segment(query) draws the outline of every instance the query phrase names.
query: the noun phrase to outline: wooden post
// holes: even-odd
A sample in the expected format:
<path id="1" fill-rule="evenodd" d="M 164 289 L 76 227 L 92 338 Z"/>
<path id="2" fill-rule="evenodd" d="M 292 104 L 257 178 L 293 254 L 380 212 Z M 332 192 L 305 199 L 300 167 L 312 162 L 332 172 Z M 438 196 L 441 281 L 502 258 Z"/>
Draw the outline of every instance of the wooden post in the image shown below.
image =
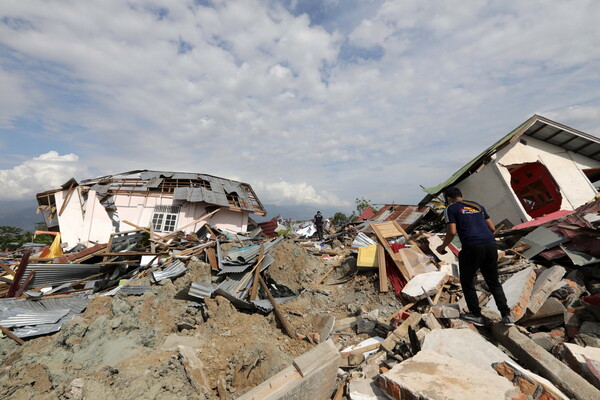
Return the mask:
<path id="1" fill-rule="evenodd" d="M 15 335 L 6 328 L 2 326 L 0 326 L 0 330 L 8 337 L 12 339 L 20 345 L 23 345 L 25 342 L 21 339 Z"/>
<path id="2" fill-rule="evenodd" d="M 293 339 L 295 339 L 295 336 L 285 317 L 279 308 L 268 287 L 261 275 L 258 275 L 261 286 L 265 292 L 269 300 L 273 306 L 274 311 L 277 317 L 284 328 L 285 332 Z"/>
<path id="3" fill-rule="evenodd" d="M 384 248 L 381 244 L 377 244 L 377 254 L 379 274 L 379 292 L 388 292 L 388 281 L 386 267 L 386 259 L 385 255 L 386 253 Z"/>
<path id="4" fill-rule="evenodd" d="M 212 248 L 207 248 L 205 251 L 207 255 L 208 259 L 212 269 L 216 271 L 219 271 L 218 262 L 216 258 L 215 250 L 211 247 Z"/>
<path id="5" fill-rule="evenodd" d="M 260 265 L 264 256 L 264 244 L 260 245 L 259 253 L 259 257 L 255 271 L 253 283 L 251 288 L 249 300 L 252 301 L 256 300 L 257 294 L 259 275 L 260 277 Z"/>
<path id="6" fill-rule="evenodd" d="M 13 297 L 17 291 L 19 287 L 19 282 L 25 271 L 32 251 L 26 251 L 24 254 L 13 278 L 13 281 L 9 288 L 8 292 L 6 296 L 8 298 Z"/>
<path id="7" fill-rule="evenodd" d="M 59 218 L 61 216 L 63 212 L 66 207 L 66 205 L 70 199 L 74 187 L 74 183 L 71 183 L 65 198 L 64 197 L 63 203 L 60 210 L 58 214 Z"/>
<path id="8" fill-rule="evenodd" d="M 28 276 L 24 282 L 15 293 L 15 297 L 20 297 L 26 289 L 27 287 L 31 282 L 35 276 L 35 271 L 31 271 Z"/>

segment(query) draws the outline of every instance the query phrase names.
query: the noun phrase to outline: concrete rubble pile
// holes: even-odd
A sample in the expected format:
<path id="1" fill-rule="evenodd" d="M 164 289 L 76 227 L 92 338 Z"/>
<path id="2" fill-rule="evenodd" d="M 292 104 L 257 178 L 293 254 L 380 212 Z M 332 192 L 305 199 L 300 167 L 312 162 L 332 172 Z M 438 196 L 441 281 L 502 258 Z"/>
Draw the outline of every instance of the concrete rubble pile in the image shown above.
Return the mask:
<path id="1" fill-rule="evenodd" d="M 439 213 L 425 207 L 402 214 L 393 204 L 382 213 L 326 232 L 325 241 L 316 241 L 309 224 L 295 224 L 299 229 L 285 229 L 269 223 L 249 225 L 246 233 L 232 233 L 206 223 L 194 233 L 175 231 L 164 236 L 143 227 L 111 234 L 106 242 L 77 247 L 59 257 L 47 258 L 27 250 L 6 255 L 2 262 L 0 321 L 4 338 L 0 339 L 0 399 L 53 398 L 74 399 L 115 398 L 260 399 L 369 399 L 600 399 L 600 286 L 598 234 L 600 199 L 595 200 L 558 219 L 540 219 L 495 232 L 499 245 L 499 271 L 516 326 L 505 327 L 480 275 L 476 283 L 487 326 L 478 328 L 460 319 L 460 314 L 467 311 L 460 286 L 457 258 L 459 243 L 451 245 L 446 255 L 435 251 L 443 239 Z"/>

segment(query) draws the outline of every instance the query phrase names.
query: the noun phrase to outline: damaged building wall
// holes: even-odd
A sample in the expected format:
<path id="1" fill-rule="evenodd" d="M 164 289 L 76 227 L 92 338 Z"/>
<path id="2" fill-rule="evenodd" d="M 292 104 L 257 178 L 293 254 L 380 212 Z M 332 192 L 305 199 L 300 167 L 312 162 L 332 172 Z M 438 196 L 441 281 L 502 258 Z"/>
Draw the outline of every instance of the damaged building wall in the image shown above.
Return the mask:
<path id="1" fill-rule="evenodd" d="M 529 220 L 526 212 L 516 197 L 510 186 L 510 174 L 506 171 L 508 177 L 504 176 L 503 172 L 495 162 L 491 162 L 482 169 L 455 186 L 460 188 L 466 200 L 474 200 L 484 205 L 492 220 L 497 224 L 502 220 L 507 219 L 514 224 Z"/>
<path id="2" fill-rule="evenodd" d="M 125 195 L 113 196 L 119 221 L 119 229 L 115 229 L 113 221 L 109 216 L 105 207 L 101 204 L 95 191 L 90 189 L 83 213 L 78 190 L 69 199 L 62 214 L 59 218 L 62 241 L 68 247 L 72 247 L 78 243 L 103 242 L 113 233 L 120 230 L 124 231 L 132 228 L 121 221 L 129 221 L 144 227 L 150 226 L 157 206 L 173 206 L 180 207 L 176 220 L 175 229 L 185 226 L 207 213 L 207 204 L 202 202 L 198 203 L 175 201 L 169 197 L 152 197 Z M 235 232 L 241 232 L 247 230 L 248 213 L 222 209 L 210 219 L 210 224 L 220 229 Z M 55 194 L 57 209 L 61 209 L 67 190 Z M 185 233 L 189 233 L 199 229 L 205 222 L 182 229 Z"/>
<path id="3" fill-rule="evenodd" d="M 533 162 L 539 162 L 546 166 L 559 187 L 562 197 L 561 209 L 573 210 L 595 197 L 596 191 L 593 185 L 581 169 L 600 167 L 600 162 L 591 159 L 534 138 L 529 137 L 524 140 L 526 144 L 519 141 L 498 153 L 497 163 L 505 166 Z"/>
<path id="4" fill-rule="evenodd" d="M 581 169 L 600 167 L 600 162 L 528 136 L 527 138 L 507 146 L 491 157 L 491 162 L 485 165 L 477 172 L 471 175 L 456 185 L 463 193 L 465 197 L 479 201 L 485 205 L 488 212 L 494 221 L 499 222 L 505 218 L 514 224 L 527 221 L 532 219 L 520 202 L 511 185 L 511 173 L 507 167 L 522 164 L 538 162 L 545 166 L 556 183 L 562 197 L 560 209 L 573 210 L 593 198 L 597 192 L 593 185 Z"/>

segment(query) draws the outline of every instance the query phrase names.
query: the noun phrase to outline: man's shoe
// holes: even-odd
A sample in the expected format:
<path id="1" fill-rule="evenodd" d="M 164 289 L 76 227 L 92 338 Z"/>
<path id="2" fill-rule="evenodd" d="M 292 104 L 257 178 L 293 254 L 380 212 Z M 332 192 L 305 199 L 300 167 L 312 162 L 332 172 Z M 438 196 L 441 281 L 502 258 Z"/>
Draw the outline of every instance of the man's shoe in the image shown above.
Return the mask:
<path id="1" fill-rule="evenodd" d="M 511 327 L 509 326 L 514 326 L 515 324 L 511 316 L 507 315 L 502 317 L 501 322 L 504 326 Z"/>
<path id="2" fill-rule="evenodd" d="M 472 323 L 477 326 L 484 326 L 484 321 L 482 316 L 480 315 L 478 316 L 471 313 L 466 313 L 468 314 L 462 314 L 460 315 L 460 319 L 464 320 L 464 321 Z"/>

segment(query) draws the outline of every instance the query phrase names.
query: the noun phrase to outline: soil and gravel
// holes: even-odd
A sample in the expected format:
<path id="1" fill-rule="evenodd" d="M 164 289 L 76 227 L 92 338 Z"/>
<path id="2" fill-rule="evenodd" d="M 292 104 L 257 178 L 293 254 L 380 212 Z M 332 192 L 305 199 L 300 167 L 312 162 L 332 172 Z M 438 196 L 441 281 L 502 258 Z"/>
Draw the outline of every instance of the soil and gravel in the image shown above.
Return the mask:
<path id="1" fill-rule="evenodd" d="M 203 304 L 178 299 L 192 281 L 211 282 L 210 265 L 194 259 L 188 263 L 188 270 L 184 276 L 155 287 L 141 296 L 95 297 L 85 312 L 68 323 L 56 334 L 29 340 L 23 347 L 6 338 L 0 339 L 0 399 L 103 399 L 107 398 L 130 399 L 234 399 L 288 366 L 294 358 L 315 346 L 307 340 L 289 338 L 279 327 L 273 315 L 252 314 L 238 311 L 223 296 L 208 300 Z M 329 314 L 341 319 L 355 314 L 359 308 L 370 310 L 379 309 L 381 317 L 390 315 L 402 305 L 391 293 L 378 293 L 376 274 L 360 273 L 346 284 L 328 285 L 347 273 L 350 267 L 345 262 L 321 285 L 314 284 L 337 260 L 327 260 L 311 255 L 300 245 L 291 241 L 284 241 L 270 251 L 275 260 L 265 275 L 300 295 L 297 300 L 280 305 L 296 334 L 310 337 L 317 330 L 317 322 L 322 314 Z M 184 358 L 172 342 L 191 347 L 203 365 L 207 390 L 197 390 L 186 371 Z M 340 337 L 339 344 L 343 346 L 354 344 L 369 336 L 364 334 Z M 136 279 L 132 284 L 146 285 L 151 284 L 147 275 Z"/>

